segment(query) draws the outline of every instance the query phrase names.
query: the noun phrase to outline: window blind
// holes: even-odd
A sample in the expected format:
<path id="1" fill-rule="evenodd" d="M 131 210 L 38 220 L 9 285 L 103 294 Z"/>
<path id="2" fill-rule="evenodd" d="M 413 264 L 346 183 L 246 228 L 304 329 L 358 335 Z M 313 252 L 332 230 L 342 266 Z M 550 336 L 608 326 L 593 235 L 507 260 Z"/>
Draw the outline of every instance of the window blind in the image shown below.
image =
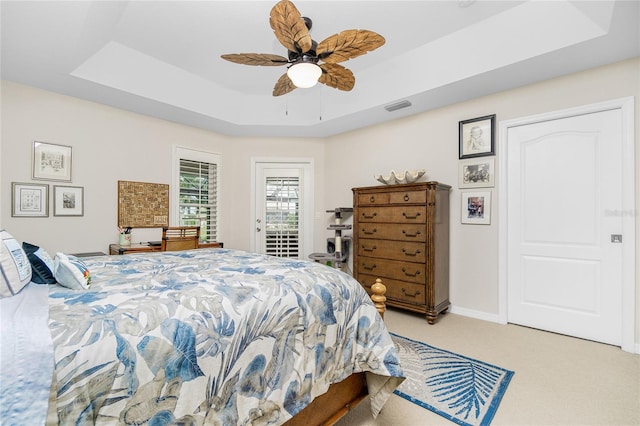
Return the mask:
<path id="1" fill-rule="evenodd" d="M 300 208 L 299 189 L 299 177 L 267 177 L 266 182 L 266 224 L 265 228 L 266 236 L 266 253 L 273 256 L 292 258 L 298 258 L 300 250 L 299 221 Z"/>
<path id="2" fill-rule="evenodd" d="M 200 226 L 201 242 L 212 242 L 218 240 L 218 195 L 217 191 L 218 185 L 218 164 L 198 161 L 181 158 L 179 162 L 179 218 L 181 226 Z"/>

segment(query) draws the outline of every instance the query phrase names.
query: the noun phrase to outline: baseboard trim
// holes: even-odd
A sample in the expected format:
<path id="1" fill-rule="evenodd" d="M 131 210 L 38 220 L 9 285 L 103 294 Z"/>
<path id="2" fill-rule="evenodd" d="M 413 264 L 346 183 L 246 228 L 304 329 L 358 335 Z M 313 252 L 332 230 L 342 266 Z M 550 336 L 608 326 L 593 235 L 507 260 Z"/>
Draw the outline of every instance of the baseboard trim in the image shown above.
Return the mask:
<path id="1" fill-rule="evenodd" d="M 449 309 L 451 313 L 464 316 L 486 321 L 498 323 L 502 323 L 498 314 L 492 314 L 480 311 L 473 310 L 465 308 L 458 307 L 451 305 Z"/>

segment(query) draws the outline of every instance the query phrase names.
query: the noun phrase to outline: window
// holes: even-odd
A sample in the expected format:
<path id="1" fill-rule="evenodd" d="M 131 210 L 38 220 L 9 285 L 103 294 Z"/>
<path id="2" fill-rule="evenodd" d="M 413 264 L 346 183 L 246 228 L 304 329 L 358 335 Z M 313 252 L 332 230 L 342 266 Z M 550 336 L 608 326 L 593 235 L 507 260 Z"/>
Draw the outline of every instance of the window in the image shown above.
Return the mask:
<path id="1" fill-rule="evenodd" d="M 201 242 L 210 242 L 219 241 L 219 220 L 218 216 L 219 206 L 219 195 L 220 155 L 180 147 L 176 147 L 175 156 L 177 173 L 174 179 L 176 190 L 175 200 L 177 196 L 177 210 L 174 210 L 174 222 L 182 226 L 200 226 Z"/>

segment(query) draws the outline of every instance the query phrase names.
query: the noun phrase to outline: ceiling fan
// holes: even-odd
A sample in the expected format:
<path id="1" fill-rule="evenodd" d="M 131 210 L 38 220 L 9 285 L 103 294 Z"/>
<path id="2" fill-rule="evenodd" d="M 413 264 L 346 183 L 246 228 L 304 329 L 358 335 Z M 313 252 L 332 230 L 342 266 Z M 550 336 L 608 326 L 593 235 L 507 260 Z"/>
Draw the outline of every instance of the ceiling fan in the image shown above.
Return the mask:
<path id="1" fill-rule="evenodd" d="M 343 91 L 349 91 L 355 86 L 355 78 L 353 72 L 338 63 L 366 54 L 386 43 L 384 37 L 372 31 L 357 29 L 346 30 L 333 35 L 318 43 L 311 39 L 309 32 L 312 25 L 311 19 L 301 16 L 295 5 L 290 0 L 281 0 L 272 9 L 270 15 L 270 24 L 278 40 L 288 51 L 288 58 L 276 54 L 246 53 L 220 55 L 223 59 L 239 64 L 259 66 L 288 66 L 287 72 L 279 78 L 273 90 L 273 96 L 280 96 L 290 92 L 296 88 L 305 88 L 312 87 L 318 82 Z"/>

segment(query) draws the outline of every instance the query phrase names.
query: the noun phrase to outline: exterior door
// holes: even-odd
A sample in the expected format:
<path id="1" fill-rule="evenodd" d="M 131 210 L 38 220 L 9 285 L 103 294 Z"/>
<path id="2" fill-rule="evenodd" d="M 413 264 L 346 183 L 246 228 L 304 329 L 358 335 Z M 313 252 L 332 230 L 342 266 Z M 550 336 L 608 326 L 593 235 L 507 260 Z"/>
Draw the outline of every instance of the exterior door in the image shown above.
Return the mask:
<path id="1" fill-rule="evenodd" d="M 255 168 L 255 224 L 254 231 L 255 251 L 262 253 L 280 257 L 295 258 L 305 258 L 310 252 L 308 248 L 309 244 L 311 231 L 307 229 L 311 222 L 309 218 L 310 208 L 308 200 L 310 196 L 307 183 L 308 165 L 293 163 L 276 163 L 258 162 Z"/>
<path id="2" fill-rule="evenodd" d="M 630 181 L 625 183 L 625 137 L 624 114 L 620 107 L 546 119 L 506 128 L 505 161 L 506 192 L 506 245 L 507 316 L 509 322 L 619 346 L 623 343 L 624 322 L 634 317 L 628 313 L 629 305 L 624 305 L 624 297 L 633 291 L 633 285 L 625 287 L 630 265 L 625 265 L 625 249 L 633 251 L 635 233 L 625 231 L 625 208 L 630 201 L 625 199 Z"/>

